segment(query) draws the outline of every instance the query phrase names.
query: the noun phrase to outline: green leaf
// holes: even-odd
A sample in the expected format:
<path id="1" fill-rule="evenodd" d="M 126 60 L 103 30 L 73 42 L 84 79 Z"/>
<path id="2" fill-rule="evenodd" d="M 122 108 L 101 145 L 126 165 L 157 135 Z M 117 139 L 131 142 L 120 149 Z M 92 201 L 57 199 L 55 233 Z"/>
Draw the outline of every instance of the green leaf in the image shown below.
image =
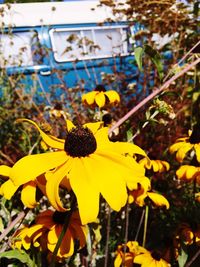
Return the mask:
<path id="1" fill-rule="evenodd" d="M 0 253 L 0 258 L 4 258 L 3 257 L 10 259 L 16 259 L 23 263 L 24 263 L 29 267 L 36 267 L 35 263 L 31 260 L 28 254 L 24 251 L 22 251 L 15 249 L 16 250 L 5 251 L 7 252 Z"/>
<path id="2" fill-rule="evenodd" d="M 179 267 L 184 267 L 187 260 L 188 256 L 185 250 L 181 249 L 180 253 L 178 257 L 178 261 Z"/>
<path id="3" fill-rule="evenodd" d="M 141 47 L 136 47 L 134 50 L 135 59 L 137 64 L 140 71 L 142 71 L 142 56 L 144 52 L 144 49 Z"/>
<path id="4" fill-rule="evenodd" d="M 157 50 L 153 49 L 151 46 L 147 45 L 145 45 L 144 48 L 144 52 L 150 57 L 156 68 L 157 69 L 160 80 L 162 80 L 162 79 L 164 75 L 164 70 L 162 62 L 161 57 Z"/>

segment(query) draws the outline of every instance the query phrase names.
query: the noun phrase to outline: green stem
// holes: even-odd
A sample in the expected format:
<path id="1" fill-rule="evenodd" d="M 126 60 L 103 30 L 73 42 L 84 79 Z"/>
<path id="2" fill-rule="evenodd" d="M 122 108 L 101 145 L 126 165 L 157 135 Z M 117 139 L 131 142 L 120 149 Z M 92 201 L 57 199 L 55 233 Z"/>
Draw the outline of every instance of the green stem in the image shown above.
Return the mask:
<path id="1" fill-rule="evenodd" d="M 68 228 L 72 214 L 73 213 L 76 206 L 76 199 L 75 195 L 72 195 L 71 209 L 70 210 L 65 219 L 61 233 L 58 239 L 57 243 L 53 252 L 52 260 L 49 266 L 50 267 L 55 267 L 56 257 L 61 244 L 65 234 Z"/>
<path id="2" fill-rule="evenodd" d="M 146 244 L 146 242 L 147 229 L 148 219 L 149 209 L 148 204 L 145 208 L 145 212 L 144 225 L 143 242 L 142 245 L 144 248 Z"/>

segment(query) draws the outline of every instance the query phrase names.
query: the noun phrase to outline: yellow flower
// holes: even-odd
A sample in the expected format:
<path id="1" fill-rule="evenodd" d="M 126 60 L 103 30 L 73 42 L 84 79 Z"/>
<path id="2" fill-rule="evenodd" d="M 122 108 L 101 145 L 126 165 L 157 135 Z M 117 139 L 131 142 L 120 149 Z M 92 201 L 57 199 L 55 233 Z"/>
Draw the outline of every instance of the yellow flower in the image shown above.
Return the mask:
<path id="1" fill-rule="evenodd" d="M 197 167 L 189 165 L 182 165 L 176 172 L 177 178 L 187 182 L 193 181 L 195 178 L 197 182 L 200 183 L 200 167 Z"/>
<path id="2" fill-rule="evenodd" d="M 151 169 L 154 171 L 152 172 L 157 172 L 162 173 L 160 172 L 168 171 L 170 168 L 170 166 L 168 162 L 160 160 L 149 160 L 146 158 L 144 158 L 140 160 L 139 163 L 147 169 L 149 170 Z"/>
<path id="3" fill-rule="evenodd" d="M 29 227 L 25 227 L 21 229 L 17 230 L 13 237 L 12 243 L 12 247 L 15 248 L 22 249 L 22 247 L 27 250 L 30 249 L 31 245 L 38 247 L 42 250 L 48 250 L 51 254 L 54 251 L 56 244 L 61 233 L 67 212 L 62 213 L 58 212 L 54 212 L 51 210 L 46 210 L 37 216 L 35 224 Z M 71 216 L 68 228 L 63 238 L 57 254 L 57 258 L 67 258 L 73 255 L 74 251 L 74 247 L 75 241 L 78 241 L 79 249 L 83 248 L 86 244 L 86 232 L 87 234 L 86 226 L 81 225 L 80 218 L 78 212 L 74 212 Z"/>
<path id="4" fill-rule="evenodd" d="M 150 185 L 150 181 L 147 177 L 143 177 L 139 183 L 137 189 L 135 189 L 131 191 L 129 191 L 129 203 L 133 203 L 134 201 L 137 205 L 142 206 L 146 205 L 145 204 L 145 200 L 147 197 L 151 199 L 151 200 L 156 206 L 160 207 L 165 206 L 168 210 L 170 205 L 168 201 L 165 197 L 160 194 L 153 192 L 149 191 L 151 186 Z"/>
<path id="5" fill-rule="evenodd" d="M 138 242 L 134 241 L 128 241 L 126 244 L 120 245 L 117 247 L 116 256 L 114 263 L 114 267 L 120 267 L 123 262 L 124 262 L 124 267 L 132 267 L 133 265 L 133 261 L 134 257 L 140 253 L 147 251 L 143 248 L 144 247 L 139 246 Z"/>
<path id="6" fill-rule="evenodd" d="M 48 146 L 55 149 L 55 151 L 46 153 L 25 156 L 14 165 L 11 170 L 10 177 L 15 185 L 20 185 L 36 179 L 40 175 L 45 174 L 46 180 L 46 193 L 49 200 L 55 209 L 59 211 L 65 211 L 59 196 L 59 188 L 60 184 L 69 182 L 72 189 L 76 196 L 78 204 L 81 220 L 83 224 L 95 221 L 98 215 L 99 209 L 99 196 L 101 194 L 113 210 L 119 211 L 126 203 L 127 199 L 127 187 L 131 190 L 135 189 L 135 186 L 144 175 L 144 169 L 131 155 L 139 154 L 146 156 L 145 152 L 140 148 L 134 144 L 123 142 L 111 142 L 108 138 L 108 127 L 101 128 L 101 123 L 88 123 L 82 126 L 75 127 L 72 122 L 67 121 L 67 128 L 66 139 L 59 139 L 50 135 L 45 134 L 34 121 L 23 119 L 33 124 L 39 131 L 42 138 Z"/>
<path id="7" fill-rule="evenodd" d="M 110 104 L 112 105 L 120 102 L 120 97 L 118 93 L 116 91 L 112 90 L 106 91 L 104 87 L 105 86 L 100 85 L 98 86 L 97 86 L 95 90 L 87 93 L 82 96 L 82 102 L 87 105 L 93 107 L 97 106 L 100 108 L 104 107 L 105 105 Z"/>
<path id="8" fill-rule="evenodd" d="M 36 191 L 38 187 L 45 195 L 45 191 L 44 184 L 45 183 L 44 176 L 40 176 L 42 177 L 38 177 L 33 181 L 29 181 L 23 185 L 21 192 L 21 198 L 22 202 L 26 207 L 30 208 L 34 208 L 38 203 L 36 199 Z M 0 175 L 7 177 L 7 180 L 1 185 L 0 190 L 0 195 L 4 196 L 7 200 L 10 200 L 13 196 L 20 186 L 19 185 L 15 185 L 11 179 L 10 178 L 11 167 L 5 165 L 1 165 L 0 168 Z"/>
<path id="9" fill-rule="evenodd" d="M 135 256 L 134 261 L 134 263 L 140 264 L 141 266 L 142 267 L 170 267 L 171 265 L 163 259 L 162 259 L 158 253 L 154 252 L 152 252 L 152 253 L 146 250 L 146 252 L 140 254 Z"/>
<path id="10" fill-rule="evenodd" d="M 184 138 L 180 138 L 176 140 L 175 145 L 174 143 L 171 147 L 170 145 L 169 152 L 171 153 L 175 153 L 176 151 L 176 157 L 177 161 L 182 162 L 185 157 L 186 157 L 187 153 L 193 149 L 195 150 L 196 156 L 197 161 L 200 162 L 200 125 L 196 124 L 195 126 L 194 124 L 193 130 L 191 133 L 190 131 L 188 136 Z"/>

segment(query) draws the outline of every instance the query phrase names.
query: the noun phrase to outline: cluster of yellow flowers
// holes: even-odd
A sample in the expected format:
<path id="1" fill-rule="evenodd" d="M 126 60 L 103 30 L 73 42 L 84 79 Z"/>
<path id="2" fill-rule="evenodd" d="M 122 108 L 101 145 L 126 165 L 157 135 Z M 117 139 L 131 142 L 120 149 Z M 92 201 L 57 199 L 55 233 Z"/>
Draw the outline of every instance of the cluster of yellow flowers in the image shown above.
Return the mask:
<path id="1" fill-rule="evenodd" d="M 115 211 L 119 211 L 126 205 L 127 201 L 135 203 L 140 206 L 144 206 L 146 197 L 150 198 L 156 206 L 164 206 L 168 209 L 170 204 L 165 197 L 155 192 L 152 192 L 150 179 L 145 176 L 145 168 L 150 169 L 152 168 L 154 172 L 162 172 L 169 169 L 169 165 L 167 162 L 158 160 L 150 160 L 142 149 L 133 143 L 123 142 L 113 142 L 109 140 L 108 132 L 109 128 L 104 126 L 102 121 L 77 125 L 66 119 L 66 139 L 61 139 L 46 133 L 42 130 L 36 122 L 28 119 L 19 119 L 18 122 L 27 122 L 37 129 L 43 141 L 49 149 L 44 153 L 25 156 L 19 160 L 11 167 L 4 165 L 0 166 L 0 174 L 7 180 L 0 186 L 0 192 L 6 199 L 10 199 L 20 187 L 21 191 L 21 199 L 24 205 L 29 208 L 35 208 L 39 203 L 36 194 L 38 190 L 48 199 L 54 210 L 48 210 L 44 211 L 37 216 L 34 224 L 30 226 L 25 226 L 18 230 L 14 235 L 12 246 L 21 249 L 23 248 L 27 250 L 32 245 L 42 250 L 47 250 L 50 259 L 65 223 L 65 219 L 71 210 L 71 215 L 69 223 L 57 253 L 58 260 L 69 257 L 74 254 L 74 240 L 79 240 L 79 250 L 86 245 L 87 224 L 93 222 L 97 219 L 99 212 L 100 195 L 104 198 L 110 207 Z M 102 87 L 96 90 L 87 94 L 82 97 L 82 101 L 92 106 L 97 105 L 100 109 L 106 104 L 111 104 L 118 103 L 120 99 L 118 94 L 114 91 L 102 91 Z M 134 262 L 140 263 L 143 267 L 148 266 L 143 259 L 144 258 L 150 263 L 152 259 L 152 255 L 146 250 L 137 245 L 136 248 L 140 252 L 134 258 Z M 74 206 L 64 205 L 60 195 L 60 188 L 65 190 L 66 194 L 75 195 L 76 201 Z M 116 259 L 115 266 L 120 266 L 119 259 L 120 252 Z M 160 259 L 163 265 L 153 265 L 155 266 L 169 266 Z M 139 162 L 137 160 L 137 155 L 144 158 Z M 131 254 L 132 247 L 128 246 Z"/>

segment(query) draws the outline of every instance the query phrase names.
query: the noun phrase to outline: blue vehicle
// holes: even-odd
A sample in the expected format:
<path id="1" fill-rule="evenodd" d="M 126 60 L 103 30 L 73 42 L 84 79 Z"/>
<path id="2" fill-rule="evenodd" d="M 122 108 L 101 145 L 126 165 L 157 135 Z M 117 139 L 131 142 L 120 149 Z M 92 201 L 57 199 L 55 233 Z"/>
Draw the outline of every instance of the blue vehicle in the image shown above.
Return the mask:
<path id="1" fill-rule="evenodd" d="M 77 89 L 87 91 L 94 89 L 98 84 L 104 84 L 109 89 L 113 88 L 113 80 L 118 79 L 118 81 L 126 76 L 126 81 L 130 82 L 134 81 L 137 70 L 133 63 L 133 55 L 130 49 L 134 42 L 131 37 L 137 29 L 138 25 L 129 26 L 126 20 L 119 18 L 114 22 L 113 16 L 109 7 L 104 7 L 98 6 L 98 1 L 70 1 L 66 2 L 54 2 L 11 4 L 0 4 L 1 11 L 0 20 L 1 29 L 0 36 L 0 68 L 9 76 L 16 77 L 14 76 L 22 75 L 14 89 L 24 90 L 28 93 L 34 95 L 38 101 L 45 101 L 50 104 L 52 100 L 60 98 L 70 90 L 75 90 Z"/>

